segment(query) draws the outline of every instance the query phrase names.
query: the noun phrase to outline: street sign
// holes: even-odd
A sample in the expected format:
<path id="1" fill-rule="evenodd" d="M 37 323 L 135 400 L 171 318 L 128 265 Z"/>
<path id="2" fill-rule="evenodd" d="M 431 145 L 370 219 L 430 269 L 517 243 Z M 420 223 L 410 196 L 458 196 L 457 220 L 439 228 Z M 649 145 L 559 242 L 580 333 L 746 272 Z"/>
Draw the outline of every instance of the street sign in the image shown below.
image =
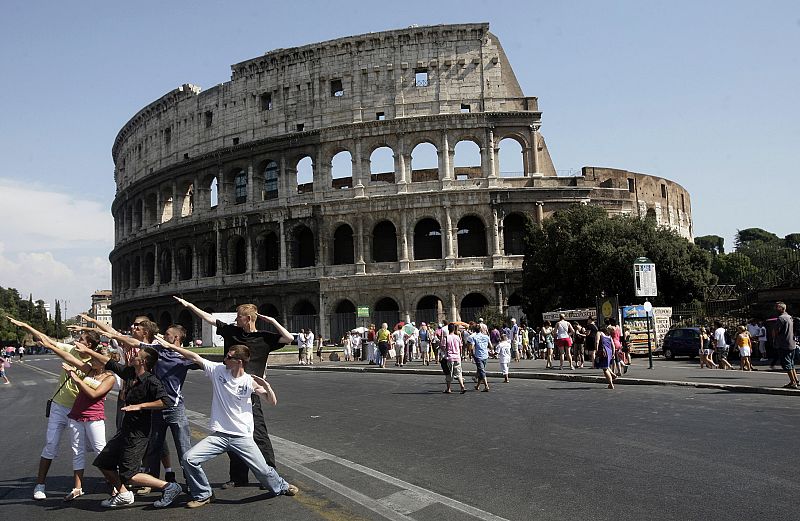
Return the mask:
<path id="1" fill-rule="evenodd" d="M 369 307 L 367 306 L 358 306 L 357 309 L 357 317 L 360 318 L 369 318 L 370 316 Z"/>
<path id="2" fill-rule="evenodd" d="M 635 295 L 638 297 L 654 297 L 658 295 L 657 288 L 655 264 L 646 258 L 642 257 L 636 259 L 633 266 L 634 270 Z"/>

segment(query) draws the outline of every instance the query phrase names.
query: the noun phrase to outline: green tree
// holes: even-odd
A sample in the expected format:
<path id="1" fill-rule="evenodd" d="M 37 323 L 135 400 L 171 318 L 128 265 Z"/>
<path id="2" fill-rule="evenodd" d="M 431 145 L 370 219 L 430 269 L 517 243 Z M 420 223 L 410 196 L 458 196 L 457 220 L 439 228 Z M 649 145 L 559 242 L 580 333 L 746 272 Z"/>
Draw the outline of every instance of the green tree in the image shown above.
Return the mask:
<path id="1" fill-rule="evenodd" d="M 720 255 L 714 256 L 712 263 L 712 273 L 718 277 L 718 284 L 739 284 L 752 278 L 757 273 L 758 268 L 752 264 L 750 257 L 737 251 L 726 255 Z"/>
<path id="2" fill-rule="evenodd" d="M 695 244 L 701 248 L 714 254 L 724 254 L 724 238 L 716 235 L 707 235 L 705 236 L 695 237 L 694 240 Z"/>
<path id="3" fill-rule="evenodd" d="M 658 277 L 659 295 L 651 299 L 654 304 L 677 304 L 701 298 L 708 285 L 717 282 L 711 271 L 711 254 L 672 231 L 656 225 L 655 220 L 624 216 L 609 217 L 603 208 L 585 205 L 573 205 L 545 220 L 540 228 L 532 223 L 527 229 L 526 252 L 523 267 L 523 308 L 527 316 L 539 316 L 542 312 L 554 309 L 593 306 L 599 294 L 618 295 L 622 303 L 636 302 L 633 281 L 633 261 L 639 257 L 649 257 L 656 265 Z"/>
<path id="4" fill-rule="evenodd" d="M 793 233 L 785 236 L 784 240 L 787 248 L 795 250 L 800 250 L 800 233 Z"/>
<path id="5" fill-rule="evenodd" d="M 782 240 L 775 234 L 759 228 L 746 228 L 748 229 L 739 230 L 735 238 L 735 245 L 738 252 L 742 247 L 752 246 L 774 246 L 772 247 L 782 246 L 784 241 Z"/>

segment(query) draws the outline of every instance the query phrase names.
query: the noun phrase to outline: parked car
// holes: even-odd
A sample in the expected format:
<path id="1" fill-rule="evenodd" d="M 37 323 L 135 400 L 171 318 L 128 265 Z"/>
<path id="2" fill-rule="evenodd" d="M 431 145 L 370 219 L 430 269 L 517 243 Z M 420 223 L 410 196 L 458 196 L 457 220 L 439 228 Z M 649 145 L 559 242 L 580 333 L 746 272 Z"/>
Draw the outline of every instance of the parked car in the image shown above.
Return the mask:
<path id="1" fill-rule="evenodd" d="M 683 327 L 669 330 L 663 339 L 662 352 L 664 357 L 668 359 L 673 359 L 677 356 L 689 356 L 691 359 L 698 355 L 700 347 L 700 338 L 699 327 Z"/>

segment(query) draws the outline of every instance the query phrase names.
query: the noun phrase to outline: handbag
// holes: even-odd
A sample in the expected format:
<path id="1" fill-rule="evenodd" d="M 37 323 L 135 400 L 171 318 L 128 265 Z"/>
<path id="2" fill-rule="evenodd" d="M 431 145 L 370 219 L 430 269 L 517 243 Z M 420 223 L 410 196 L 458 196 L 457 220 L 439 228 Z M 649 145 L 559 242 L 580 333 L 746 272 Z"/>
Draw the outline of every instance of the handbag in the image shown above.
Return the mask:
<path id="1" fill-rule="evenodd" d="M 394 347 L 391 347 L 388 352 L 388 356 L 389 358 L 393 358 L 396 357 L 396 351 Z"/>
<path id="2" fill-rule="evenodd" d="M 67 376 L 64 381 L 59 387 L 56 391 L 51 399 L 47 400 L 46 407 L 45 417 L 48 418 L 50 417 L 51 409 L 52 404 L 55 397 L 61 390 L 67 382 L 69 378 L 68 376 Z"/>

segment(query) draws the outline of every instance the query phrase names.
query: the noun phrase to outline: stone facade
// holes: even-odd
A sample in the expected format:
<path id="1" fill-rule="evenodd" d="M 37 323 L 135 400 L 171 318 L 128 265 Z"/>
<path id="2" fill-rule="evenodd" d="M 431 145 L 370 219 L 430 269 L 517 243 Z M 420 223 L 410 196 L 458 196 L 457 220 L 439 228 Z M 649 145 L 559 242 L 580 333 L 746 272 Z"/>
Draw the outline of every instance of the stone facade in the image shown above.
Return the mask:
<path id="1" fill-rule="evenodd" d="M 255 302 L 265 314 L 278 315 L 292 330 L 307 326 L 328 338 L 358 324 L 402 320 L 470 320 L 481 306 L 514 307 L 522 262 L 521 238 L 527 221 L 536 222 L 572 203 L 599 204 L 612 213 L 649 214 L 691 238 L 691 213 L 688 193 L 672 181 L 620 170 L 586 167 L 578 177 L 558 177 L 542 136 L 537 98 L 524 96 L 499 42 L 485 23 L 410 28 L 351 37 L 290 49 L 282 49 L 233 65 L 231 81 L 205 91 L 188 83 L 142 109 L 120 130 L 113 147 L 117 193 L 112 208 L 117 229 L 112 255 L 114 324 L 124 327 L 136 313 L 149 313 L 163 326 L 175 320 L 196 333 L 198 324 L 169 297 L 177 293 L 210 311 L 231 311 L 237 303 Z M 517 173 L 500 171 L 500 142 L 512 139 L 521 154 Z M 418 147 L 436 148 L 437 168 L 414 168 Z M 456 153 L 461 143 L 476 150 L 473 163 L 466 166 Z M 356 318 L 356 306 L 368 306 L 371 318 Z M 388 167 L 380 167 L 379 155 L 389 158 Z"/>

